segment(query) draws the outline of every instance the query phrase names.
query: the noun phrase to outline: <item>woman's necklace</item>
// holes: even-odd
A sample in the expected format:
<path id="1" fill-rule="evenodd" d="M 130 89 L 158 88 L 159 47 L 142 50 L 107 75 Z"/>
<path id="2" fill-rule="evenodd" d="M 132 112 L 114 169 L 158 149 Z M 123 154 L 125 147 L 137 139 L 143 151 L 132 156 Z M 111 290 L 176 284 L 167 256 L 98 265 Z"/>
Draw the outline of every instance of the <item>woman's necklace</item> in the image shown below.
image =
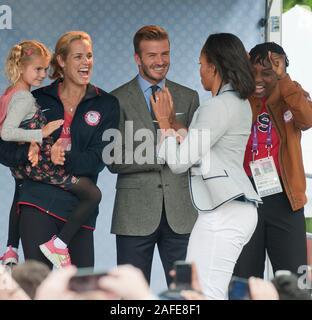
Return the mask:
<path id="1" fill-rule="evenodd" d="M 72 114 L 76 111 L 76 109 L 80 102 L 82 98 L 83 97 L 81 97 L 73 102 L 74 99 L 70 99 L 63 97 L 62 99 L 64 106 L 65 111 L 66 111 Z"/>
<path id="2" fill-rule="evenodd" d="M 78 101 L 77 104 L 72 103 L 65 99 L 63 99 L 63 102 L 65 111 L 69 112 L 70 113 L 74 113 L 74 112 L 76 109 L 79 103 Z"/>
<path id="3" fill-rule="evenodd" d="M 72 114 L 72 116 L 75 112 L 79 104 L 83 98 L 85 94 L 85 91 L 80 91 L 80 93 L 76 91 L 76 94 L 77 95 L 68 96 L 64 96 L 64 91 L 60 90 L 60 98 L 62 102 L 64 107 L 64 111 Z M 60 84 L 60 89 L 63 89 L 61 88 L 63 84 L 64 83 Z M 75 91 L 74 92 L 71 93 L 74 93 Z"/>

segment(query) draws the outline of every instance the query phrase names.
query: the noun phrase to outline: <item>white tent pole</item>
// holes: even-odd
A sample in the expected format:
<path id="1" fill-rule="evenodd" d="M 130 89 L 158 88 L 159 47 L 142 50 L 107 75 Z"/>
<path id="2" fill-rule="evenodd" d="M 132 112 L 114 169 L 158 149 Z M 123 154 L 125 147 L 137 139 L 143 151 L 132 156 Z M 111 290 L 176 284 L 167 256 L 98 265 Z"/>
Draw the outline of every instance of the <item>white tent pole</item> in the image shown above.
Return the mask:
<path id="1" fill-rule="evenodd" d="M 266 37 L 266 41 L 272 41 L 276 43 L 281 45 L 282 41 L 282 14 L 283 0 L 269 0 L 271 1 L 267 1 L 267 18 Z"/>

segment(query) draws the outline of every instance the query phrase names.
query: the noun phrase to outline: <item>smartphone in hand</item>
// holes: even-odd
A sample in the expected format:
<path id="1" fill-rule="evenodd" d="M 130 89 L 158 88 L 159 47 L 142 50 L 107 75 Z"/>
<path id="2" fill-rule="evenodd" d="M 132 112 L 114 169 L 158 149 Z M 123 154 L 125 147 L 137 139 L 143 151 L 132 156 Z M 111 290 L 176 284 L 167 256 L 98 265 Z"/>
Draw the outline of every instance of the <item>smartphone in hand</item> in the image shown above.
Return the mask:
<path id="1" fill-rule="evenodd" d="M 184 261 L 176 261 L 174 264 L 175 275 L 174 282 L 176 285 L 176 289 L 179 290 L 191 290 L 192 288 L 192 264 Z"/>
<path id="2" fill-rule="evenodd" d="M 69 289 L 76 292 L 85 292 L 89 291 L 104 290 L 99 287 L 98 282 L 99 279 L 104 276 L 107 275 L 107 272 L 101 271 L 94 272 L 93 268 L 80 268 L 82 269 L 78 269 L 77 273 L 69 280 Z"/>

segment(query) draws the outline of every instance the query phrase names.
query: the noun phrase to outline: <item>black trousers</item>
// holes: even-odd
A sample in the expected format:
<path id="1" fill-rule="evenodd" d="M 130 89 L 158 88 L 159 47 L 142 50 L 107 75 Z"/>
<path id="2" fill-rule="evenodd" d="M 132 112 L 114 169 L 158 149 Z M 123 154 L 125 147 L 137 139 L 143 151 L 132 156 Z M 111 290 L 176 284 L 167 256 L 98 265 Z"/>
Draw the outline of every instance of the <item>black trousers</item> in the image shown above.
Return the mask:
<path id="1" fill-rule="evenodd" d="M 261 198 L 264 203 L 258 207 L 258 223 L 255 231 L 249 243 L 244 247 L 234 270 L 234 275 L 245 278 L 252 276 L 263 278 L 265 264 L 266 250 L 270 259 L 274 273 L 278 270 L 288 270 L 296 274 L 299 266 L 307 264 L 306 230 L 305 225 L 304 209 L 303 208 L 295 212 L 292 211 L 289 201 L 285 192 Z"/>
<path id="2" fill-rule="evenodd" d="M 165 273 L 167 283 L 168 287 L 172 280 L 168 272 L 173 268 L 173 263 L 177 260 L 185 260 L 186 256 L 186 252 L 190 234 L 177 234 L 171 229 L 167 221 L 164 205 L 160 224 L 153 234 L 145 236 L 132 236 L 116 235 L 117 257 L 117 264 L 131 264 L 142 270 L 148 282 L 150 282 L 151 270 L 155 245 L 157 244 L 161 260 Z"/>
<path id="3" fill-rule="evenodd" d="M 19 230 L 19 223 L 20 217 L 18 213 L 18 208 L 17 204 L 19 195 L 19 191 L 23 181 L 21 180 L 15 179 L 15 189 L 13 201 L 11 206 L 9 220 L 8 237 L 7 246 L 13 245 L 12 246 L 18 249 L 20 237 Z"/>
<path id="4" fill-rule="evenodd" d="M 19 223 L 20 233 L 23 249 L 25 260 L 32 259 L 47 264 L 52 270 L 52 264 L 45 257 L 39 249 L 39 245 L 46 242 L 52 238 L 52 236 L 58 234 L 64 225 L 64 222 L 47 214 L 42 212 L 34 207 L 23 205 L 21 208 L 20 225 Z M 94 267 L 94 246 L 93 231 L 83 228 L 81 228 L 73 237 L 68 247 L 72 264 L 80 268 L 85 267 Z"/>

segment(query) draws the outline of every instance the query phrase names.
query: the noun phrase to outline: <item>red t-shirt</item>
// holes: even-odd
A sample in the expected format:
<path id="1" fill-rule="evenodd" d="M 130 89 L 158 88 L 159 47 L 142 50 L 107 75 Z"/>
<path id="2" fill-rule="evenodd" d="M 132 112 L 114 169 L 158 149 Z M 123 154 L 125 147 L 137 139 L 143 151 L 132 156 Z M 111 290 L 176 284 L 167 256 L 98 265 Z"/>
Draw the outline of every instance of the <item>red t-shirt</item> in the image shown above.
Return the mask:
<path id="1" fill-rule="evenodd" d="M 71 149 L 71 137 L 70 128 L 73 117 L 68 113 L 64 111 L 64 122 L 61 135 L 60 136 L 61 140 L 62 138 L 62 145 L 65 151 L 70 151 Z"/>
<path id="2" fill-rule="evenodd" d="M 267 157 L 268 155 L 268 149 L 266 148 L 268 128 L 269 128 L 270 117 L 268 113 L 265 105 L 265 101 L 263 101 L 263 106 L 255 122 L 257 131 L 258 141 L 258 153 L 255 157 L 255 160 Z M 272 122 L 272 147 L 270 153 L 274 160 L 275 165 L 279 176 L 280 174 L 279 157 L 278 152 L 279 154 L 279 138 L 275 128 Z M 248 140 L 245 153 L 244 164 L 244 169 L 248 176 L 252 176 L 249 164 L 252 160 L 252 150 L 253 130 L 252 126 L 251 134 Z"/>

